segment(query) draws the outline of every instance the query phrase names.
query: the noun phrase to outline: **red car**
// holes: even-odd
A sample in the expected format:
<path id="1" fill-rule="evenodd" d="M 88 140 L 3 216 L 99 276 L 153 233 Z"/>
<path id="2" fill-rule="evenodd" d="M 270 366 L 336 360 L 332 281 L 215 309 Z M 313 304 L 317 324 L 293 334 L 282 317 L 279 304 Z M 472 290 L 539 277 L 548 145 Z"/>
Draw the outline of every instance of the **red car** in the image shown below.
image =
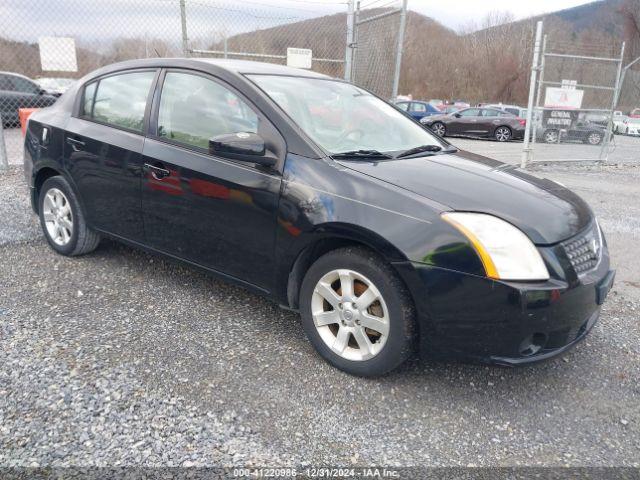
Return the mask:
<path id="1" fill-rule="evenodd" d="M 630 118 L 640 118 L 640 108 L 635 108 L 637 109 L 632 110 L 629 115 Z"/>

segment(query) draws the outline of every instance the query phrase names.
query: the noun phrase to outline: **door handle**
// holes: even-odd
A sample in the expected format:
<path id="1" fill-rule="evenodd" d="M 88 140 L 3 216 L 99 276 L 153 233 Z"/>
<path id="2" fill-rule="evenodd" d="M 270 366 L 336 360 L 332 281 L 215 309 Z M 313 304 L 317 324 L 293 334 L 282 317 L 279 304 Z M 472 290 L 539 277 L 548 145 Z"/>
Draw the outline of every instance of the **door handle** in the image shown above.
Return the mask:
<path id="1" fill-rule="evenodd" d="M 169 176 L 171 172 L 167 169 L 160 166 L 154 165 L 147 163 L 144 164 L 144 169 L 151 172 L 152 177 L 157 180 L 161 180 Z"/>
<path id="2" fill-rule="evenodd" d="M 84 142 L 80 140 L 69 137 L 68 138 L 67 136 L 66 141 L 72 148 L 76 152 L 81 150 L 82 149 L 80 148 L 85 146 L 85 142 Z"/>

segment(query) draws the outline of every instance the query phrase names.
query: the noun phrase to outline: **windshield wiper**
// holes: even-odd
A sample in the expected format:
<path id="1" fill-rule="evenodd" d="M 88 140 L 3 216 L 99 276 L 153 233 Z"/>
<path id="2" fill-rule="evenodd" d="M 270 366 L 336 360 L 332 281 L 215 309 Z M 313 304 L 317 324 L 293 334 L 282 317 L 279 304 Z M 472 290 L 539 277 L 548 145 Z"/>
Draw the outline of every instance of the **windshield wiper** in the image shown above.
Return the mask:
<path id="1" fill-rule="evenodd" d="M 358 149 L 360 150 L 355 150 L 336 153 L 331 155 L 332 158 L 342 159 L 355 158 L 370 158 L 389 159 L 394 158 L 387 154 L 380 152 L 376 150 L 372 150 Z"/>
<path id="2" fill-rule="evenodd" d="M 419 146 L 406 150 L 395 157 L 396 158 L 401 158 L 421 153 L 429 152 L 433 153 L 437 153 L 442 151 L 442 147 L 437 145 L 427 144 L 429 145 L 423 145 Z"/>

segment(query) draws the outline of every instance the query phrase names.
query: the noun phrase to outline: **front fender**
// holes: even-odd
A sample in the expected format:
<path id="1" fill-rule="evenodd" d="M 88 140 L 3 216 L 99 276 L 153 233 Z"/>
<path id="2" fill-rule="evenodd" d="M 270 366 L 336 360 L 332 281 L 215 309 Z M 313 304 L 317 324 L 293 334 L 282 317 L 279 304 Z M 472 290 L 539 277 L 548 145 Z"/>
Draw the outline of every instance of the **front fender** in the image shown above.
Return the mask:
<path id="1" fill-rule="evenodd" d="M 287 278 L 302 251 L 319 242 L 338 239 L 369 246 L 391 263 L 417 262 L 431 264 L 449 269 L 484 274 L 481 262 L 464 236 L 440 218 L 440 213 L 449 209 L 428 199 L 388 183 L 344 167 L 330 160 L 317 160 L 289 155 L 286 162 L 277 216 L 275 284 L 279 299 L 286 299 Z"/>

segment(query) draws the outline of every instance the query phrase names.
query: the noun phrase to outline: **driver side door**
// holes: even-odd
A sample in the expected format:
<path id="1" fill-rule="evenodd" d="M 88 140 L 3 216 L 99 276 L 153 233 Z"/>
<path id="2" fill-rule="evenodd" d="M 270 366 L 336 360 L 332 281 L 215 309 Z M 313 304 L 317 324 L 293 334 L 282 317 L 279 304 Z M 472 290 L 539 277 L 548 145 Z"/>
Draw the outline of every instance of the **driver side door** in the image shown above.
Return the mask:
<path id="1" fill-rule="evenodd" d="M 152 248 L 265 289 L 269 289 L 272 277 L 277 205 L 281 182 L 281 172 L 251 163 L 238 162 L 213 156 L 208 149 L 209 138 L 219 135 L 246 132 L 257 133 L 262 136 L 268 149 L 284 154 L 284 142 L 270 122 L 241 95 L 229 85 L 209 75 L 172 69 L 163 72 L 154 99 L 150 131 L 143 150 L 142 211 L 146 242 Z"/>
<path id="2" fill-rule="evenodd" d="M 480 109 L 476 108 L 470 108 L 461 110 L 453 114 L 453 118 L 448 129 L 450 133 L 472 135 L 477 135 L 478 128 L 478 123 L 481 119 L 480 114 Z"/>

